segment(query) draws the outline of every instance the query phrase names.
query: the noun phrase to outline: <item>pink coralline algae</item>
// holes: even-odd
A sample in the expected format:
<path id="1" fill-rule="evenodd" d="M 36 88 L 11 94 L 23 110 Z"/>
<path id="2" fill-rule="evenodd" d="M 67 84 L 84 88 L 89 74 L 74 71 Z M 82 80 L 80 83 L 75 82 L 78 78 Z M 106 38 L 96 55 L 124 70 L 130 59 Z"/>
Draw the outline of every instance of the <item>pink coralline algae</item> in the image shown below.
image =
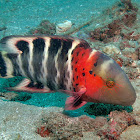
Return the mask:
<path id="1" fill-rule="evenodd" d="M 42 122 L 39 124 L 38 131 L 37 133 L 44 137 L 44 135 L 56 139 L 60 139 L 64 140 L 65 139 L 70 140 L 74 138 L 76 138 L 79 140 L 83 137 L 84 137 L 84 133 L 91 132 L 96 136 L 98 137 L 99 135 L 102 139 L 106 139 L 113 140 L 119 139 L 121 133 L 127 128 L 132 125 L 138 125 L 138 123 L 132 115 L 125 111 L 119 112 L 121 111 L 111 111 L 108 117 L 96 117 L 96 119 L 93 119 L 89 117 L 85 116 L 78 117 L 72 118 L 60 113 L 51 113 L 46 116 L 45 115 L 42 119 Z"/>

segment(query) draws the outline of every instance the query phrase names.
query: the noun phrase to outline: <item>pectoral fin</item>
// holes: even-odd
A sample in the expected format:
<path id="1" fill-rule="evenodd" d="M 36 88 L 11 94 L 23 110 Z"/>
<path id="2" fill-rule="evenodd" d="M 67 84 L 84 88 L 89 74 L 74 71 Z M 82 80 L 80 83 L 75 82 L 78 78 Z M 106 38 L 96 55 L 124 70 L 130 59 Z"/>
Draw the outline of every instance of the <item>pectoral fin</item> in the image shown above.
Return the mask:
<path id="1" fill-rule="evenodd" d="M 82 98 L 81 98 L 84 93 L 86 92 L 86 88 L 84 87 L 82 88 L 81 88 L 79 92 L 73 92 L 73 96 L 67 98 L 65 105 L 65 110 L 75 110 L 81 107 L 87 103 L 87 102 L 82 100 Z"/>

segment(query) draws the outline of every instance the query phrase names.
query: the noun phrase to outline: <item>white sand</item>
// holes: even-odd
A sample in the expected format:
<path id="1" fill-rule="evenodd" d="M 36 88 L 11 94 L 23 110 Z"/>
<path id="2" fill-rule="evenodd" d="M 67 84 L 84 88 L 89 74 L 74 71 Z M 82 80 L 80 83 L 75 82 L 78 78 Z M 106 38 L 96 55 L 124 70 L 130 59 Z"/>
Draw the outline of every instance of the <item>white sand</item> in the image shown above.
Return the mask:
<path id="1" fill-rule="evenodd" d="M 28 105 L 26 105 L 19 103 L 15 102 L 11 102 L 3 101 L 1 98 L 0 100 L 0 140 L 18 140 L 22 139 L 27 140 L 40 140 L 47 139 L 42 137 L 36 133 L 36 124 L 41 118 L 42 114 L 46 114 L 47 116 L 47 112 L 62 112 L 63 109 L 62 108 L 54 107 L 49 107 L 45 108 Z"/>

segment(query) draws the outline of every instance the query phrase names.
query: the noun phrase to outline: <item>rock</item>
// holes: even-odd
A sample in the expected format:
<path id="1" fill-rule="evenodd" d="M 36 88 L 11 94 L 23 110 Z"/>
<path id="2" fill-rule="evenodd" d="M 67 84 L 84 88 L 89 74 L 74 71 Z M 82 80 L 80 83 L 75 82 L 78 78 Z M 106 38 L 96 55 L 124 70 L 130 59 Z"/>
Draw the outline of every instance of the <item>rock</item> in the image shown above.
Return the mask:
<path id="1" fill-rule="evenodd" d="M 109 45 L 108 45 L 103 48 L 103 52 L 105 52 L 107 54 L 113 54 L 118 55 L 116 54 L 121 54 L 121 50 L 117 47 L 111 44 Z"/>
<path id="2" fill-rule="evenodd" d="M 30 30 L 28 34 L 39 35 L 44 34 L 51 35 L 55 34 L 56 30 L 55 24 L 52 23 L 47 20 L 44 20 L 39 24 L 40 25 L 35 28 Z"/>
<path id="3" fill-rule="evenodd" d="M 69 20 L 67 20 L 61 23 L 58 23 L 56 26 L 56 34 L 59 34 L 65 32 L 71 28 L 72 26 L 72 22 Z"/>
<path id="4" fill-rule="evenodd" d="M 134 125 L 132 125 L 129 127 L 123 132 L 122 133 L 120 136 L 120 139 L 123 140 L 139 140 L 140 138 L 140 126 Z"/>
<path id="5" fill-rule="evenodd" d="M 120 135 L 128 126 L 136 124 L 136 120 L 128 113 L 125 111 L 121 112 L 117 111 L 112 111 L 109 116 L 110 121 L 109 119 L 108 124 L 105 125 L 99 129 L 98 129 L 97 133 L 100 137 L 101 136 L 102 139 L 110 139 L 114 140 L 115 139 L 119 139 Z"/>
<path id="6" fill-rule="evenodd" d="M 2 93 L 1 91 L 0 96 L 1 97 L 2 97 L 7 100 L 13 100 L 13 99 L 18 97 L 18 94 L 13 92 L 8 92 Z"/>
<path id="7" fill-rule="evenodd" d="M 124 48 L 126 49 L 122 50 L 122 54 L 127 57 L 132 59 L 133 60 L 138 60 L 138 56 L 136 52 L 135 48 Z"/>
<path id="8" fill-rule="evenodd" d="M 83 138 L 82 136 L 81 140 L 101 140 L 100 136 L 98 136 L 93 132 L 85 132 L 84 134 L 83 132 Z"/>
<path id="9" fill-rule="evenodd" d="M 139 69 L 137 68 L 128 67 L 124 67 L 124 70 L 127 75 L 130 79 L 135 79 L 139 77 L 140 76 Z"/>

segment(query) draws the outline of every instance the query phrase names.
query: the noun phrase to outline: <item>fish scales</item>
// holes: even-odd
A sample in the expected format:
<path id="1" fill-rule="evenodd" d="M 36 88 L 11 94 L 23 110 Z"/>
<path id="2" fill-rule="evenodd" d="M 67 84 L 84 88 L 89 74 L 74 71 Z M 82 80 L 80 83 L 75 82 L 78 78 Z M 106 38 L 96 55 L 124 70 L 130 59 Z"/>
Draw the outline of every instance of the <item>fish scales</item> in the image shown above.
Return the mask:
<path id="1" fill-rule="evenodd" d="M 73 50 L 77 47 L 83 47 L 88 46 L 82 44 L 79 40 L 68 39 L 62 38 L 56 37 L 58 38 L 40 37 L 34 37 L 30 38 L 24 37 L 26 38 L 20 38 L 14 42 L 15 45 L 22 53 L 18 55 L 13 58 L 14 54 L 10 53 L 8 54 L 10 59 L 12 59 L 12 61 L 14 69 L 18 70 L 15 75 L 21 75 L 26 77 L 38 83 L 42 83 L 48 87 L 52 90 L 63 89 L 72 89 L 72 76 L 71 61 Z M 58 73 L 60 73 L 60 77 L 56 80 L 57 74 Z M 57 55 L 57 61 L 55 64 L 55 58 Z M 77 46 L 77 45 L 81 43 L 81 45 Z M 45 44 L 49 44 L 49 46 L 47 45 Z M 56 68 L 56 64 L 57 62 L 57 66 Z M 45 72 L 46 74 L 43 73 Z"/>
<path id="2" fill-rule="evenodd" d="M 65 110 L 71 110 L 77 109 L 79 108 L 88 102 L 116 104 L 123 105 L 132 105 L 136 99 L 136 95 L 135 91 L 126 75 L 117 63 L 112 59 L 108 56 L 99 51 L 92 49 L 86 41 L 70 37 L 54 36 L 10 36 L 4 38 L 0 41 L 1 45 L 0 50 L 0 74 L 1 78 L 9 78 L 15 76 L 22 76 L 27 77 L 21 83 L 14 87 L 10 88 L 10 90 L 20 91 L 35 92 L 41 92 L 43 93 L 55 91 L 59 91 L 64 92 L 71 96 L 66 99 Z"/>

